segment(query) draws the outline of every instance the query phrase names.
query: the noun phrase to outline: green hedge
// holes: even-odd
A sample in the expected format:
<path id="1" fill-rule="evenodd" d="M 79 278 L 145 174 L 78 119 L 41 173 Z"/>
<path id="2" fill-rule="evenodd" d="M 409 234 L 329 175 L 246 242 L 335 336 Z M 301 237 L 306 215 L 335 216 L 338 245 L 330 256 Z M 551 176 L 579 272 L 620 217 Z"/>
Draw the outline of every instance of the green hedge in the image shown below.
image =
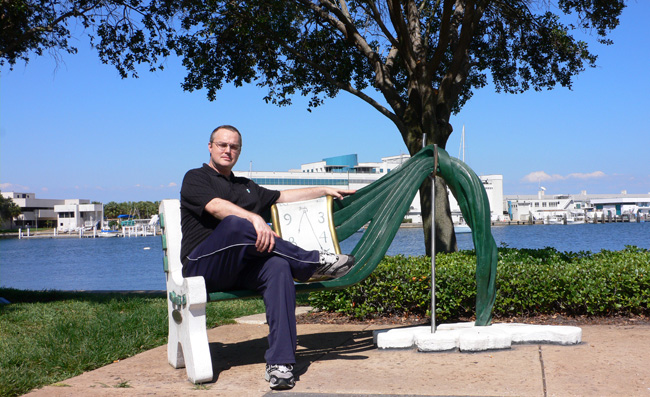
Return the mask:
<path id="1" fill-rule="evenodd" d="M 552 248 L 538 249 L 522 249 L 500 248 L 497 276 L 497 295 L 493 313 L 497 317 L 551 314 L 608 316 L 613 315 L 650 314 L 650 251 L 629 245 L 623 251 L 580 252 L 560 252 Z M 367 319 L 380 316 L 411 315 L 430 316 L 430 257 L 385 257 L 369 278 L 358 284 L 341 290 L 319 292 L 310 294 L 311 305 L 322 310 L 342 313 L 360 319 Z M 436 321 L 452 320 L 474 316 L 476 289 L 475 274 L 476 258 L 474 250 L 436 256 Z"/>

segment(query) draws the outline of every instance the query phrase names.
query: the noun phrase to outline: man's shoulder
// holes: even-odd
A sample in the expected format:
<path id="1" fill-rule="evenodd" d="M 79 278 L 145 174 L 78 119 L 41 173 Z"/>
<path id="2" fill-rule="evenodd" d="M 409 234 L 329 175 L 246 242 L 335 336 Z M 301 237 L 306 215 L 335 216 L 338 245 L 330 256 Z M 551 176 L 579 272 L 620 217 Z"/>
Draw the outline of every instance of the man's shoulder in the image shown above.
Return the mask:
<path id="1" fill-rule="evenodd" d="M 254 183 L 251 179 L 241 176 L 236 175 L 233 171 L 232 176 L 232 178 L 233 182 L 237 183 L 246 184 L 253 182 Z"/>
<path id="2" fill-rule="evenodd" d="M 203 166 L 196 168 L 191 169 L 186 172 L 184 179 L 193 178 L 209 178 L 211 174 L 211 169 L 207 164 L 203 164 Z"/>
<path id="3" fill-rule="evenodd" d="M 187 174 L 191 174 L 202 173 L 200 174 L 207 173 L 211 169 L 208 165 L 204 163 L 202 166 L 188 170 L 186 173 Z"/>

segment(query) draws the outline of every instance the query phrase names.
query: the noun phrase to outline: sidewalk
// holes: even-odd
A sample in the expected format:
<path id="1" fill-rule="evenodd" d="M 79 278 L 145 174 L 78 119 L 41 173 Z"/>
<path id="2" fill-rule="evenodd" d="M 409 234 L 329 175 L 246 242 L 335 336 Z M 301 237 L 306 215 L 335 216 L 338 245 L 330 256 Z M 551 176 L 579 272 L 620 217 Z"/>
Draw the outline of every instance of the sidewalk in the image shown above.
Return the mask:
<path id="1" fill-rule="evenodd" d="M 582 326 L 582 344 L 570 346 L 548 345 L 514 345 L 512 349 L 477 353 L 420 353 L 415 350 L 379 350 L 373 346 L 372 331 L 391 327 L 362 325 L 298 325 L 299 342 L 296 369 L 298 380 L 295 388 L 289 391 L 272 392 L 263 378 L 265 366 L 263 356 L 267 346 L 267 326 L 256 324 L 235 324 L 215 328 L 208 331 L 215 375 L 214 382 L 197 387 L 186 380 L 184 369 L 173 369 L 166 361 L 166 345 L 130 358 L 32 392 L 30 396 L 193 396 L 241 396 L 261 396 L 280 393 L 299 396 L 334 395 L 521 396 L 650 396 L 650 325 L 625 326 L 595 325 Z"/>

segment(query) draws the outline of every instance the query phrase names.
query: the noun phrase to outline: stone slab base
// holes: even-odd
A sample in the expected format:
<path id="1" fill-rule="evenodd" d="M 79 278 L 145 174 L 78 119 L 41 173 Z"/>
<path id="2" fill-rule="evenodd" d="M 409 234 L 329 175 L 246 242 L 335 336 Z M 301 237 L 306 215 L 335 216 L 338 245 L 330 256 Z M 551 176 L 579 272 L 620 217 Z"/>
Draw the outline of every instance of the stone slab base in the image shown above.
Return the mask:
<path id="1" fill-rule="evenodd" d="M 416 347 L 419 351 L 428 352 L 457 350 L 463 352 L 473 352 L 490 350 L 507 349 L 513 344 L 537 344 L 542 343 L 568 345 L 581 343 L 582 328 L 570 326 L 535 325 L 516 323 L 503 323 L 480 327 L 471 322 L 460 323 L 445 324 L 437 325 L 436 332 L 432 334 L 430 326 L 424 326 L 379 330 L 373 332 L 374 344 L 381 349 L 402 349 Z"/>

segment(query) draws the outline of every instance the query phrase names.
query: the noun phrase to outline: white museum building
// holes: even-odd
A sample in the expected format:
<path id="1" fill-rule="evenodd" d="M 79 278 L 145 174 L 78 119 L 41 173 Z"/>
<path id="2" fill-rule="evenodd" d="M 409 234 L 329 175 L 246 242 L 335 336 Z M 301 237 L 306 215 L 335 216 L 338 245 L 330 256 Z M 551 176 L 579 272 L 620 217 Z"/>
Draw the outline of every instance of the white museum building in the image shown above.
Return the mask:
<path id="1" fill-rule="evenodd" d="M 300 169 L 293 169 L 285 172 L 242 170 L 234 170 L 235 175 L 246 177 L 267 188 L 277 190 L 283 190 L 302 187 L 317 186 L 328 186 L 353 190 L 357 190 L 368 185 L 397 168 L 411 156 L 403 154 L 381 158 L 381 162 L 359 162 L 357 154 L 349 154 L 340 156 L 331 157 L 315 162 L 302 164 Z M 503 175 L 485 175 L 479 177 L 485 187 L 490 205 L 492 221 L 500 220 L 504 217 L 503 184 Z M 406 217 L 414 223 L 422 223 L 419 194 L 417 194 L 412 203 Z M 453 223 L 462 223 L 462 216 L 459 207 L 453 195 L 449 194 Z"/>

